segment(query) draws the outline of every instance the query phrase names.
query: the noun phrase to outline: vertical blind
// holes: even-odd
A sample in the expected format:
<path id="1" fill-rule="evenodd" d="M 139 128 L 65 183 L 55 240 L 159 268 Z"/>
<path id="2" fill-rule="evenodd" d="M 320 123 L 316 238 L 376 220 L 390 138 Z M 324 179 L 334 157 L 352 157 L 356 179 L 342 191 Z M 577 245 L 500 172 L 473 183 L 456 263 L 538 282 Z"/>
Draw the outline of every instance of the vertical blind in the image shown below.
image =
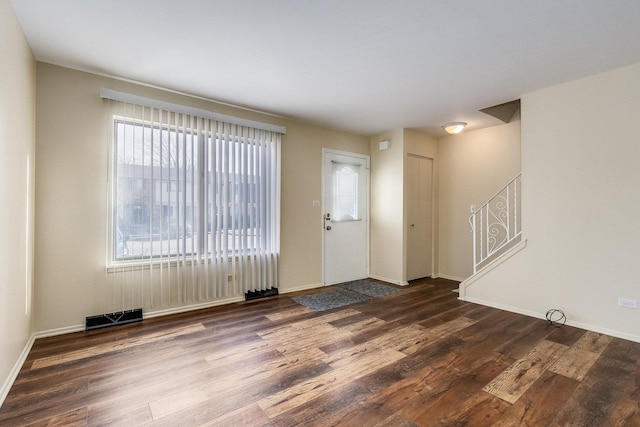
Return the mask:
<path id="1" fill-rule="evenodd" d="M 278 287 L 280 179 L 280 132 L 226 121 L 171 109 L 165 103 L 159 107 L 109 100 L 112 123 L 109 136 L 111 167 L 108 237 L 107 309 L 154 308 L 183 305 L 243 294 L 248 291 L 263 290 Z"/>

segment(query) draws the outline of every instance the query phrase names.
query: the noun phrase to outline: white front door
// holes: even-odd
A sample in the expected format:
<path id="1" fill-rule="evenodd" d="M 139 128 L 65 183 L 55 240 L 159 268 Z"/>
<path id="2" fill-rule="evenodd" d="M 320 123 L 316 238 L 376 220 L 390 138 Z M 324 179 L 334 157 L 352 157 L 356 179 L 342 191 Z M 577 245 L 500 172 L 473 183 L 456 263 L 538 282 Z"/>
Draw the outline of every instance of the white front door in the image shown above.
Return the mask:
<path id="1" fill-rule="evenodd" d="M 369 245 L 369 160 L 369 156 L 323 149 L 323 281 L 325 286 L 368 277 Z"/>

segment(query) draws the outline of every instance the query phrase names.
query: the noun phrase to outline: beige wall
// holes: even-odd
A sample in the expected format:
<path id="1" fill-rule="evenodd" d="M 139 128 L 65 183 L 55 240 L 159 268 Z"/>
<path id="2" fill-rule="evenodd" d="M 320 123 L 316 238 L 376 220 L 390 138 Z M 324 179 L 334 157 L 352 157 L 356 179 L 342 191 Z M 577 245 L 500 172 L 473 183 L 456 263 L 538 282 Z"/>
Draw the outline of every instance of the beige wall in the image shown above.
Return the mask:
<path id="1" fill-rule="evenodd" d="M 0 73 L 0 388 L 0 406 L 17 372 L 22 353 L 27 349 L 32 333 L 32 313 L 33 213 L 35 102 L 35 62 L 13 11 L 9 0 L 0 0 L 0 55 L 2 66 Z"/>
<path id="2" fill-rule="evenodd" d="M 370 222 L 370 276 L 378 279 L 400 284 L 404 282 L 403 273 L 403 159 L 404 152 L 403 143 L 403 129 L 399 129 L 379 135 L 370 138 L 371 197 Z M 379 151 L 379 142 L 389 140 L 391 144 L 389 150 Z"/>
<path id="3" fill-rule="evenodd" d="M 468 299 L 541 317 L 551 308 L 563 309 L 570 324 L 626 338 L 640 342 L 640 311 L 616 306 L 618 297 L 640 300 L 639 272 L 640 246 L 640 229 L 638 225 L 640 169 L 637 164 L 640 157 L 640 63 L 528 94 L 522 97 L 522 216 L 523 234 L 528 246 L 499 267 L 466 288 Z"/>
<path id="4" fill-rule="evenodd" d="M 407 154 L 414 154 L 437 159 L 438 152 L 437 141 L 434 137 L 418 132 L 406 129 L 397 129 L 370 138 L 371 174 L 370 270 L 371 277 L 397 284 L 406 284 L 406 201 L 404 196 L 405 180 L 405 163 Z M 379 143 L 386 140 L 391 141 L 390 149 L 379 151 Z M 437 160 L 434 163 L 434 170 L 437 171 Z M 437 244 L 433 250 L 437 253 Z"/>
<path id="5" fill-rule="evenodd" d="M 469 223 L 470 209 L 471 204 L 479 207 L 520 172 L 521 142 L 521 121 L 516 121 L 511 123 L 440 138 L 439 142 L 440 156 L 439 189 L 440 226 L 439 245 L 439 271 L 441 276 L 461 281 L 473 273 L 472 248 L 472 236 Z"/>
<path id="6" fill-rule="evenodd" d="M 102 291 L 105 281 L 107 193 L 107 140 L 109 121 L 105 103 L 99 97 L 99 89 L 103 87 L 245 118 L 287 126 L 287 132 L 282 141 L 282 182 L 280 291 L 284 292 L 321 285 L 321 210 L 312 206 L 312 200 L 321 200 L 322 147 L 368 154 L 368 138 L 312 126 L 121 81 L 42 63 L 37 64 L 37 150 L 39 161 L 37 165 L 35 282 L 36 290 L 36 331 L 45 331 L 82 325 L 86 316 L 105 313 L 105 296 Z"/>
<path id="7" fill-rule="evenodd" d="M 283 137 L 282 154 L 282 177 L 281 262 L 281 292 L 322 285 L 322 214 L 321 207 L 312 207 L 312 201 L 322 201 L 322 148 L 326 148 L 362 154 L 369 154 L 368 138 L 327 129 L 287 122 L 287 134 Z"/>

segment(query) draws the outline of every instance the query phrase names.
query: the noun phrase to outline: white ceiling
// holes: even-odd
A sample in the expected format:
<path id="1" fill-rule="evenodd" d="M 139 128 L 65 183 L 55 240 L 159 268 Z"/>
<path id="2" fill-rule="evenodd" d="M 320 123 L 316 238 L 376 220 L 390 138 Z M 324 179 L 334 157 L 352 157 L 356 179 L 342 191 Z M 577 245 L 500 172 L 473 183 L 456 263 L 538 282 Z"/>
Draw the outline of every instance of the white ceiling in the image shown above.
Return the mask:
<path id="1" fill-rule="evenodd" d="M 470 129 L 495 125 L 502 122 L 476 110 L 520 98 L 524 93 L 640 61 L 640 0 L 48 0 L 11 0 L 37 60 L 81 70 L 130 79 L 257 110 L 358 133 L 370 135 L 397 128 L 415 128 L 440 136 L 442 123 L 452 121 L 467 121 Z"/>

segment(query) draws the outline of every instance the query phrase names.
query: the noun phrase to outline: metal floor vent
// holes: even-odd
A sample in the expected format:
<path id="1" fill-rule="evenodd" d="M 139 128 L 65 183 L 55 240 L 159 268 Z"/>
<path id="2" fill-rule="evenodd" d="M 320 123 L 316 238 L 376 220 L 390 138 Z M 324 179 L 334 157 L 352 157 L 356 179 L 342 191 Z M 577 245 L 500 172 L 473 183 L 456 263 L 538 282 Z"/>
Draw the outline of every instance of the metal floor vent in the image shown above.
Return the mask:
<path id="1" fill-rule="evenodd" d="M 277 288 L 270 288 L 265 290 L 249 291 L 245 293 L 245 299 L 246 301 L 275 296 L 279 295 L 278 290 Z"/>
<path id="2" fill-rule="evenodd" d="M 142 309 L 138 309 L 128 310 L 87 317 L 86 320 L 85 331 L 103 328 L 113 326 L 136 322 L 143 320 Z"/>

